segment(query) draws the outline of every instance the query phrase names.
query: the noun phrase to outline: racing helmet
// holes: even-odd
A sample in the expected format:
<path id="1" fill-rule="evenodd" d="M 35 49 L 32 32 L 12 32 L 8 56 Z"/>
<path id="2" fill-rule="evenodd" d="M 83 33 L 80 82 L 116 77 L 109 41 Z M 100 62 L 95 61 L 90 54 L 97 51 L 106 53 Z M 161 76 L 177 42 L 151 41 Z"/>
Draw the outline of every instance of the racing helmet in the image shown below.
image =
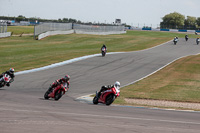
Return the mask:
<path id="1" fill-rule="evenodd" d="M 69 75 L 65 75 L 64 78 L 67 82 L 70 78 L 70 76 Z"/>
<path id="2" fill-rule="evenodd" d="M 118 81 L 116 81 L 114 85 L 116 88 L 120 88 L 120 82 Z"/>
<path id="3" fill-rule="evenodd" d="M 11 68 L 8 70 L 12 73 L 14 73 L 14 69 L 12 68 Z"/>

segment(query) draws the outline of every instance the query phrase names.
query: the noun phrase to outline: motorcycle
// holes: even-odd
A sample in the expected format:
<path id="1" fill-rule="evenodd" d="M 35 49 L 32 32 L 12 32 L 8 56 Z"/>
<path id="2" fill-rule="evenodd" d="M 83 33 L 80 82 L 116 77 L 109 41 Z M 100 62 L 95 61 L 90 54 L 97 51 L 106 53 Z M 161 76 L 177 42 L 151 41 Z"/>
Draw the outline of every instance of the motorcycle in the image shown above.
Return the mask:
<path id="1" fill-rule="evenodd" d="M 106 48 L 104 46 L 101 50 L 102 56 L 103 58 L 106 54 Z"/>
<path id="2" fill-rule="evenodd" d="M 198 39 L 196 40 L 197 46 L 199 44 L 200 40 L 200 39 Z"/>
<path id="3" fill-rule="evenodd" d="M 5 74 L 4 74 L 2 78 L 0 80 L 0 88 L 3 87 L 8 83 L 10 83 L 11 79 L 13 79 L 9 76 L 11 75 Z"/>
<path id="4" fill-rule="evenodd" d="M 66 92 L 67 91 L 68 91 L 68 87 L 67 83 L 63 83 L 65 84 L 58 84 L 52 91 L 48 89 L 44 95 L 44 97 L 45 99 L 54 98 L 55 101 L 56 99 L 56 101 L 60 99 Z M 66 87 L 67 89 L 65 89 Z"/>
<path id="5" fill-rule="evenodd" d="M 188 41 L 188 36 L 187 37 L 186 35 L 185 40 Z"/>
<path id="6" fill-rule="evenodd" d="M 176 45 L 178 41 L 178 39 L 174 39 L 173 41 L 175 46 Z"/>
<path id="7" fill-rule="evenodd" d="M 120 96 L 120 90 L 114 87 L 112 88 L 111 88 L 103 92 L 102 92 L 100 96 L 98 96 L 98 92 L 97 90 L 96 95 L 93 99 L 93 104 L 95 104 L 102 103 L 107 105 L 107 106 L 111 105 L 118 96 Z"/>

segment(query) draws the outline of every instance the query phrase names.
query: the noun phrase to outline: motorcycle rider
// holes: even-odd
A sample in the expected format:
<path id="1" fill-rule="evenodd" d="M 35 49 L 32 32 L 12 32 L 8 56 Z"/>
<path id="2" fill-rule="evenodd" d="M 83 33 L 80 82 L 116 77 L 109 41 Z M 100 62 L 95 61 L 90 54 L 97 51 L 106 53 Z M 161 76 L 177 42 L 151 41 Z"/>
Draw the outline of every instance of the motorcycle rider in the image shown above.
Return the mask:
<path id="1" fill-rule="evenodd" d="M 14 73 L 14 69 L 12 68 L 10 68 L 9 71 L 3 72 L 0 76 L 0 80 L 2 78 L 4 74 L 8 74 L 11 78 L 10 82 L 6 84 L 6 86 L 10 86 L 10 83 L 14 81 L 14 77 L 15 77 Z"/>
<path id="2" fill-rule="evenodd" d="M 185 39 L 187 42 L 188 38 L 188 35 L 185 35 Z"/>
<path id="3" fill-rule="evenodd" d="M 173 43 L 174 42 L 178 42 L 178 37 L 174 37 Z"/>
<path id="4" fill-rule="evenodd" d="M 199 44 L 200 40 L 199 37 L 196 39 L 196 43 Z"/>
<path id="5" fill-rule="evenodd" d="M 101 46 L 101 51 L 104 47 L 107 52 L 107 48 L 105 44 L 103 44 L 102 48 Z"/>
<path id="6" fill-rule="evenodd" d="M 59 79 L 54 82 L 49 88 L 49 90 L 51 93 L 56 86 L 57 88 L 57 85 L 65 83 L 67 83 L 67 88 L 64 89 L 67 91 L 68 91 L 70 82 L 69 83 L 70 76 L 69 75 L 65 75 L 64 78 Z"/>
<path id="7" fill-rule="evenodd" d="M 100 94 L 105 91 L 114 87 L 119 90 L 120 88 L 120 82 L 118 81 L 116 81 L 114 85 L 112 85 L 102 86 L 100 91 L 99 91 L 97 96 L 98 98 L 102 95 Z"/>

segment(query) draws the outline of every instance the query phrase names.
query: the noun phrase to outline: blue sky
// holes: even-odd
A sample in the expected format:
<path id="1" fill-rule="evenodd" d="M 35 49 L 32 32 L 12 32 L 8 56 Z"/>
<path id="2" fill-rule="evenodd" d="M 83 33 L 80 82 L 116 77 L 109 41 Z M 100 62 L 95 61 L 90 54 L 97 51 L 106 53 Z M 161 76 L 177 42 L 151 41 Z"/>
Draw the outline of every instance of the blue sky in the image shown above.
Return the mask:
<path id="1" fill-rule="evenodd" d="M 178 12 L 185 16 L 189 16 L 200 17 L 200 0 L 0 0 L 0 16 L 13 16 L 17 17 L 18 15 L 22 15 L 28 17 L 39 17 L 45 19 L 72 18 L 86 22 L 90 22 L 111 23 L 115 21 L 115 19 L 121 19 L 122 23 L 126 23 L 132 25 L 158 25 L 162 20 L 161 18 L 170 13 L 174 12 Z"/>

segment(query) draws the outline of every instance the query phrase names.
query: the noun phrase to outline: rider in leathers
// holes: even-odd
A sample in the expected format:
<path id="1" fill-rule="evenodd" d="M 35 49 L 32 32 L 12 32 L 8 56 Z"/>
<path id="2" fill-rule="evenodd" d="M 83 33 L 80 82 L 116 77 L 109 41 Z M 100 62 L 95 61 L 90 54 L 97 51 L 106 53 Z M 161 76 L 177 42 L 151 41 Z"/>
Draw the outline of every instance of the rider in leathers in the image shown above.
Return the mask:
<path id="1" fill-rule="evenodd" d="M 53 90 L 57 85 L 67 83 L 67 88 L 64 89 L 67 91 L 68 91 L 70 82 L 69 81 L 70 77 L 71 76 L 67 75 L 65 77 L 57 80 L 49 87 L 49 91 L 52 92 Z"/>
<path id="2" fill-rule="evenodd" d="M 101 46 L 101 51 L 104 47 L 107 52 L 107 48 L 105 44 L 103 44 L 102 48 Z"/>
<path id="3" fill-rule="evenodd" d="M 120 89 L 120 82 L 118 81 L 116 81 L 114 85 L 102 86 L 100 91 L 99 91 L 97 96 L 98 98 L 102 95 L 100 94 L 105 91 L 114 87 L 118 89 Z"/>
<path id="4" fill-rule="evenodd" d="M 9 71 L 3 72 L 0 76 L 0 80 L 2 78 L 4 74 L 8 74 L 11 78 L 10 82 L 6 84 L 6 86 L 10 86 L 10 83 L 14 81 L 14 77 L 15 77 L 14 73 L 14 69 L 12 68 L 10 68 Z"/>

